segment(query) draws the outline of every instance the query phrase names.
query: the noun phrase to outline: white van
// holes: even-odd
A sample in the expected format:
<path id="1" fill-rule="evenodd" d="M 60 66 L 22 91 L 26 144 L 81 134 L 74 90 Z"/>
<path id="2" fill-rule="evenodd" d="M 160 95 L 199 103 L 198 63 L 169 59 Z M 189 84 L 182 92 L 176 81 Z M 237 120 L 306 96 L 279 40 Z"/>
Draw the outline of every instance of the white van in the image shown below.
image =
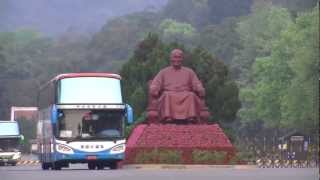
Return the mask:
<path id="1" fill-rule="evenodd" d="M 14 167 L 21 158 L 20 143 L 23 138 L 19 131 L 19 126 L 17 122 L 15 121 L 0 121 L 0 165 L 5 165 L 10 164 Z"/>

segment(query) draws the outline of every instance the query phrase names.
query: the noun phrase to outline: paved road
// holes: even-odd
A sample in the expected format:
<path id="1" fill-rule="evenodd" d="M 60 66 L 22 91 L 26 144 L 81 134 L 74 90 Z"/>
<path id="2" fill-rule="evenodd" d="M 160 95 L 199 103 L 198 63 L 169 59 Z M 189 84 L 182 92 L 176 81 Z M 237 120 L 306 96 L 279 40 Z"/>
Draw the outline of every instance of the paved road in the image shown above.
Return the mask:
<path id="1" fill-rule="evenodd" d="M 14 167 L 10 166 L 0 167 L 0 179 L 3 180 L 77 180 L 106 180 L 110 179 L 119 180 L 181 180 L 179 179 L 188 180 L 319 180 L 319 170 L 310 168 L 294 169 L 289 168 L 285 169 L 266 169 L 252 168 L 230 167 L 218 168 L 206 167 L 184 168 L 180 169 L 176 168 L 165 169 L 157 168 L 142 168 L 140 169 L 128 168 L 117 170 L 87 170 L 87 165 L 71 165 L 70 168 L 59 171 L 50 171 L 52 170 L 44 171 L 37 165 L 22 165 Z"/>

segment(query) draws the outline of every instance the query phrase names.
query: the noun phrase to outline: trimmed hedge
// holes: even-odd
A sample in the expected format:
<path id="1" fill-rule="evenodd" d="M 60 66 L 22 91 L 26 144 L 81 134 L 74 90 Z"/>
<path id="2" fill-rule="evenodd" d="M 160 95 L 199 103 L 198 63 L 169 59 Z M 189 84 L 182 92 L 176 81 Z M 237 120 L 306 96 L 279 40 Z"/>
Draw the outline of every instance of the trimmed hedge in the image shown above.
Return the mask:
<path id="1" fill-rule="evenodd" d="M 173 164 L 181 164 L 182 162 L 182 156 L 180 151 L 174 150 L 165 150 L 153 149 L 155 150 L 147 151 L 149 150 L 144 150 L 137 153 L 135 159 L 135 163 L 141 164 L 146 163 L 154 163 Z"/>

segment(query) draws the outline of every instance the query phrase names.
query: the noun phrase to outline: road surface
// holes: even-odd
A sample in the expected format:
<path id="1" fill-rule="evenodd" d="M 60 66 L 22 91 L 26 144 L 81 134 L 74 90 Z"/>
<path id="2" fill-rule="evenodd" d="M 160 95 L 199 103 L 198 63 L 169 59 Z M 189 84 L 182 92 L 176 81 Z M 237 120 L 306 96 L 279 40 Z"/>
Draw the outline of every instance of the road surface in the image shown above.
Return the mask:
<path id="1" fill-rule="evenodd" d="M 226 167 L 215 167 L 199 166 L 184 168 L 175 167 L 163 168 L 157 168 L 144 166 L 143 168 L 124 167 L 123 169 L 115 170 L 111 170 L 107 169 L 103 170 L 88 170 L 86 165 L 82 164 L 72 165 L 68 168 L 57 171 L 49 170 L 45 171 L 41 170 L 39 165 L 32 165 L 19 165 L 15 167 L 11 166 L 0 166 L 0 179 L 3 180 L 107 180 L 111 179 L 118 180 L 181 180 L 179 179 L 188 180 L 319 180 L 319 170 L 315 168 L 304 168 L 296 169 L 292 168 L 272 169 L 273 168 L 267 169 L 255 168 L 242 166 Z"/>

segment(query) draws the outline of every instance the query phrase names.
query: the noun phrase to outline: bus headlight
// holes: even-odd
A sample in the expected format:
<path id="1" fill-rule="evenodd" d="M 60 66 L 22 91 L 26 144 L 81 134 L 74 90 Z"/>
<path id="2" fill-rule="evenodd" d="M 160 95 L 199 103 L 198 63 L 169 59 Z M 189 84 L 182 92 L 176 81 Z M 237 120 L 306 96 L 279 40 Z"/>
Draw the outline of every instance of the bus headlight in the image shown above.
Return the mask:
<path id="1" fill-rule="evenodd" d="M 122 153 L 125 151 L 125 144 L 122 144 L 118 145 L 112 148 L 110 151 L 111 154 Z"/>
<path id="2" fill-rule="evenodd" d="M 68 154 L 72 154 L 75 152 L 71 149 L 73 148 L 68 147 L 67 145 L 61 144 L 56 144 L 56 149 L 59 153 Z"/>
<path id="3" fill-rule="evenodd" d="M 12 158 L 12 159 L 16 160 L 21 158 L 21 152 L 15 152 Z"/>

